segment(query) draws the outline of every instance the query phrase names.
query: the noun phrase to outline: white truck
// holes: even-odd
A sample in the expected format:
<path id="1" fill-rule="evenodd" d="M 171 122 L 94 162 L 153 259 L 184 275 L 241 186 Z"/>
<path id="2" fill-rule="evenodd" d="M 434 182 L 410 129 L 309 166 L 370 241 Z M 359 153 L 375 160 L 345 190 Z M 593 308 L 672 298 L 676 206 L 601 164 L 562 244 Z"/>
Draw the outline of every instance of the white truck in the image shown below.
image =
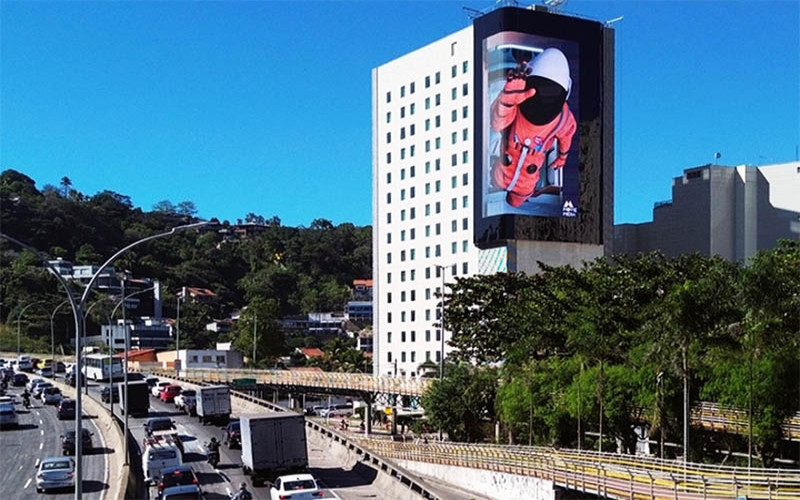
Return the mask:
<path id="1" fill-rule="evenodd" d="M 208 422 L 212 422 L 226 424 L 229 420 L 231 412 L 231 403 L 230 388 L 227 386 L 208 386 L 198 388 L 196 396 L 196 411 L 199 421 L 204 424 Z"/>
<path id="2" fill-rule="evenodd" d="M 280 475 L 306 472 L 308 465 L 308 456 L 305 423 L 305 416 L 288 411 L 271 413 L 240 415 L 243 472 L 251 476 L 253 485 L 257 487 L 263 485 L 265 481 L 271 483 Z"/>

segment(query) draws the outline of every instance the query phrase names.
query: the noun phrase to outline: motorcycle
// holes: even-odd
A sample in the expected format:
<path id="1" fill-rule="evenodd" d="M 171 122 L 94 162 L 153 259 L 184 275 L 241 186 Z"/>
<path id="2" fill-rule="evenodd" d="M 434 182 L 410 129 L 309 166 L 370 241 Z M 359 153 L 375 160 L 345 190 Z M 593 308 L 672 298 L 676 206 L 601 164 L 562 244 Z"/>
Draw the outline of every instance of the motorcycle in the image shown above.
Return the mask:
<path id="1" fill-rule="evenodd" d="M 206 448 L 206 458 L 208 463 L 215 469 L 216 469 L 220 459 L 220 454 L 218 450 L 212 449 L 207 443 Z"/>
<path id="2" fill-rule="evenodd" d="M 26 410 L 30 409 L 30 397 L 23 397 L 23 405 Z"/>

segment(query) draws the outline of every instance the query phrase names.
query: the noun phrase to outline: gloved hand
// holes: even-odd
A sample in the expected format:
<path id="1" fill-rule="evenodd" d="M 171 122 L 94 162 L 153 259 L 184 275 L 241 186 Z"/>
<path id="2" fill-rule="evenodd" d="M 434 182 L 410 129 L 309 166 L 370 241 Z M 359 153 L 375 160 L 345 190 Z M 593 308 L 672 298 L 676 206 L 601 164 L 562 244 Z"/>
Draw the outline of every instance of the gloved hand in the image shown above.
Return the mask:
<path id="1" fill-rule="evenodd" d="M 565 164 L 567 159 L 568 154 L 559 154 L 557 158 L 552 162 L 551 167 L 557 169 L 564 167 Z"/>
<path id="2" fill-rule="evenodd" d="M 500 103 L 509 107 L 518 105 L 537 93 L 535 88 L 525 89 L 530 69 L 526 61 L 525 60 L 507 74 L 507 81 L 500 96 Z"/>

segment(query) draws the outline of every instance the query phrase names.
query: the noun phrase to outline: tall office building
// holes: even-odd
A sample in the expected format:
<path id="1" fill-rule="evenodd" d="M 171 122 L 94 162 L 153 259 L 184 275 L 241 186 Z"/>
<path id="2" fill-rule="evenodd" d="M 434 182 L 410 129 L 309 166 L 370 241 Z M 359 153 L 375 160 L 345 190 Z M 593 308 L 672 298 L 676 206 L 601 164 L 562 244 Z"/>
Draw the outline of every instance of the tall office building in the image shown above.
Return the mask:
<path id="1" fill-rule="evenodd" d="M 448 332 L 440 328 L 442 308 L 438 295 L 459 277 L 507 271 L 535 272 L 537 260 L 553 264 L 576 264 L 603 254 L 607 235 L 611 235 L 613 158 L 613 34 L 600 23 L 528 9 L 502 8 L 478 18 L 470 26 L 372 70 L 374 375 L 410 377 L 420 375 L 420 365 L 428 361 L 438 365 L 447 353 Z M 499 108 L 498 98 L 513 95 L 516 100 Z M 505 85 L 527 86 L 523 96 Z"/>
<path id="2" fill-rule="evenodd" d="M 710 256 L 717 255 L 732 261 L 744 262 L 756 252 L 776 247 L 779 238 L 798 239 L 800 233 L 800 161 L 773 165 L 732 167 L 709 165 L 686 169 L 683 174 L 672 179 L 672 200 L 656 203 L 653 212 L 653 221 L 639 224 L 621 224 L 614 227 L 614 252 L 632 255 L 641 252 L 660 251 L 670 257 L 695 252 Z"/>

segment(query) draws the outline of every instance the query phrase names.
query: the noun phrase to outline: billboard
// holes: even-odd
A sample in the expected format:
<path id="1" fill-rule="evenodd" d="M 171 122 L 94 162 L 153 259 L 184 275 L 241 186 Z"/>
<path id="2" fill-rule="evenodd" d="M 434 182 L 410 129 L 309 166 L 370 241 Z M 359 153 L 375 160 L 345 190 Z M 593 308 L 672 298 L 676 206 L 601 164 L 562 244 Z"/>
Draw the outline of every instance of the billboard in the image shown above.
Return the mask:
<path id="1" fill-rule="evenodd" d="M 601 23 L 539 11 L 515 8 L 502 8 L 476 19 L 474 25 L 475 71 L 475 169 L 474 240 L 479 247 L 488 248 L 506 240 L 522 239 L 602 244 L 606 229 L 604 221 L 610 221 L 613 162 L 613 37 Z"/>

